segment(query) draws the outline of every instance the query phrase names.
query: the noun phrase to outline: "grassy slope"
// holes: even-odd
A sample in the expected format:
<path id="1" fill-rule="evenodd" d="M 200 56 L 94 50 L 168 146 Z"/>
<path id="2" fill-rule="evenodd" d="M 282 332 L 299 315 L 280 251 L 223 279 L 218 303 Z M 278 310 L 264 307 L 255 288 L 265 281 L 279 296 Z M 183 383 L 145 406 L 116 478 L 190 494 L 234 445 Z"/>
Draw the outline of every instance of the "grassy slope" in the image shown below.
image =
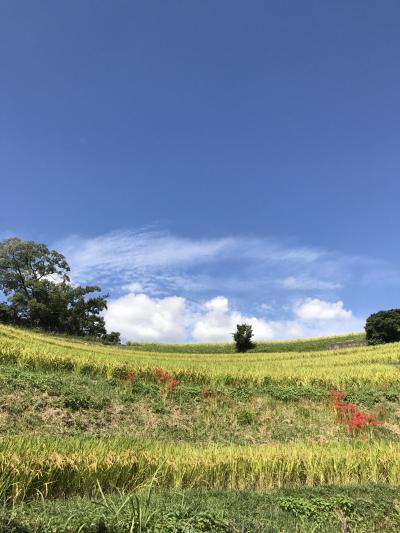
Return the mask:
<path id="1" fill-rule="evenodd" d="M 254 348 L 249 351 L 249 353 L 275 353 L 298 352 L 307 352 L 324 350 L 329 349 L 341 344 L 350 346 L 354 343 L 360 344 L 365 341 L 365 333 L 351 333 L 349 334 L 316 338 L 284 341 L 257 341 Z M 219 354 L 235 353 L 235 346 L 233 342 L 229 343 L 197 343 L 179 344 L 159 343 L 137 342 L 128 342 L 129 347 L 137 351 L 143 351 L 167 353 Z"/>
<path id="2" fill-rule="evenodd" d="M 114 516 L 111 505 L 98 505 L 97 479 L 101 479 L 104 490 L 113 485 L 126 489 L 134 487 L 140 477 L 147 480 L 158 467 L 158 481 L 165 489 L 156 491 L 151 509 L 159 512 L 160 531 L 167 531 L 174 519 L 181 529 L 190 520 L 197 521 L 192 531 L 240 531 L 243 523 L 247 531 L 328 531 L 326 524 L 331 523 L 333 532 L 341 529 L 343 519 L 353 531 L 379 531 L 384 522 L 386 531 L 398 531 L 400 527 L 397 507 L 399 466 L 400 382 L 396 376 L 397 366 L 389 363 L 397 359 L 398 346 L 318 352 L 292 352 L 285 354 L 218 355 L 217 364 L 212 356 L 142 352 L 131 348 L 112 348 L 0 327 L 0 436 L 0 457 L 3 487 L 10 471 L 12 484 L 2 494 L 17 499 L 34 495 L 36 487 L 54 497 L 69 493 L 69 499 L 16 504 L 12 512 L 4 508 L 0 513 L 0 531 L 12 531 L 12 520 L 17 531 L 76 531 L 84 524 L 82 531 L 99 531 L 98 524 L 121 524 L 114 531 L 128 531 L 128 515 Z M 299 377 L 306 366 L 313 371 L 321 364 L 324 372 L 336 377 L 346 371 L 356 379 L 361 364 L 366 358 L 371 375 L 379 376 L 364 383 L 356 380 L 345 389 L 349 399 L 371 412 L 378 403 L 382 406 L 385 424 L 353 436 L 335 424 L 326 381 L 304 384 Z M 164 387 L 151 373 L 138 373 L 132 382 L 117 373 L 83 375 L 81 363 L 88 360 L 93 361 L 129 362 L 129 366 L 180 368 L 183 382 L 169 395 L 163 395 Z M 267 375 L 273 367 L 281 367 L 275 382 L 255 380 L 251 383 L 225 378 L 240 375 L 240 365 L 262 367 Z M 334 486 L 315 488 L 284 488 L 279 491 L 253 493 L 251 489 L 291 482 L 315 484 L 367 482 L 357 488 Z M 73 359 L 79 366 L 59 370 L 49 362 L 55 353 L 58 362 Z M 217 490 L 195 493 L 191 487 L 247 487 L 246 491 Z M 386 377 L 378 369 L 384 365 L 390 368 L 392 384 L 388 389 Z M 274 449 L 281 459 L 259 464 Z M 281 369 L 290 367 L 297 378 L 291 382 Z M 368 485 L 368 481 L 391 481 L 392 485 Z M 29 473 L 34 465 L 41 476 L 32 479 Z M 202 379 L 192 372 L 200 364 L 203 370 Z M 222 509 L 228 526 L 218 525 Z M 97 494 L 94 502 L 86 498 L 93 492 Z M 127 466 L 120 467 L 127 452 Z M 206 370 L 209 364 L 222 367 Z M 9 359 L 11 345 L 15 359 Z M 17 469 L 12 465 L 18 457 Z"/>
<path id="3" fill-rule="evenodd" d="M 0 360 L 4 362 L 15 362 L 20 365 L 45 369 L 69 369 L 84 373 L 103 373 L 109 375 L 122 375 L 130 369 L 143 373 L 151 372 L 157 366 L 174 373 L 181 379 L 206 383 L 211 381 L 244 383 L 263 382 L 308 384 L 319 383 L 323 384 L 328 388 L 334 386 L 347 386 L 354 383 L 390 385 L 397 384 L 400 378 L 398 369 L 399 353 L 398 345 L 371 347 L 354 347 L 349 349 L 302 352 L 273 353 L 223 354 L 200 354 L 147 352 L 127 347 L 112 347 L 63 339 L 0 326 Z"/>

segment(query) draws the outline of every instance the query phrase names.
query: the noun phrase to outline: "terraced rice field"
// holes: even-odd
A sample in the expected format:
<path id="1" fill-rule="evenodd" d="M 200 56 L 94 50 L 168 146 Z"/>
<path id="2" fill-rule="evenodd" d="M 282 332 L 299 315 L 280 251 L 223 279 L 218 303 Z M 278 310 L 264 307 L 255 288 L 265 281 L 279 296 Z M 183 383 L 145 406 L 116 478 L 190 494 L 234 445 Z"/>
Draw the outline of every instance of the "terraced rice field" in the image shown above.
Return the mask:
<path id="1" fill-rule="evenodd" d="M 276 531 L 321 531 L 327 531 L 327 515 L 334 531 L 379 531 L 384 516 L 386 532 L 400 529 L 400 516 L 396 508 L 400 478 L 400 345 L 329 349 L 343 342 L 360 342 L 362 335 L 310 340 L 297 343 L 260 343 L 256 352 L 244 354 L 221 353 L 221 345 L 191 346 L 168 345 L 164 352 L 159 345 L 112 347 L 0 326 L 0 496 L 4 503 L 0 523 L 0 531 L 22 531 L 111 531 L 139 531 L 139 514 L 147 512 L 146 500 L 139 500 L 151 485 L 157 503 L 141 531 Z M 336 423 L 348 406 L 376 424 L 366 422 L 349 430 L 344 423 Z M 373 505 L 385 505 L 385 511 L 375 510 L 374 518 L 362 509 L 361 501 L 368 493 L 373 501 L 378 490 L 381 496 Z M 188 500 L 187 518 L 177 517 L 179 494 Z M 331 388 L 344 390 L 343 410 L 331 398 Z M 208 516 L 203 529 L 200 518 L 190 530 L 183 527 L 184 521 L 200 515 Z M 251 501 L 245 509 L 232 502 L 238 495 Z M 45 519 L 33 519 L 41 500 Z M 194 511 L 190 506 L 195 501 L 201 507 Z M 85 512 L 72 511 L 72 503 Z M 266 509 L 260 517 L 257 509 Z M 120 516 L 113 512 L 121 507 Z"/>
<path id="2" fill-rule="evenodd" d="M 156 352 L 137 350 L 127 347 L 107 347 L 55 338 L 2 326 L 0 330 L 0 358 L 3 363 L 12 363 L 33 368 L 69 370 L 84 373 L 102 374 L 110 376 L 121 375 L 130 370 L 145 374 L 158 366 L 190 380 L 209 381 L 266 382 L 307 384 L 318 383 L 328 386 L 345 386 L 349 384 L 375 384 L 386 385 L 397 384 L 400 379 L 400 348 L 398 344 L 380 346 L 306 352 L 250 353 L 245 355 L 241 354 L 202 353 Z"/>

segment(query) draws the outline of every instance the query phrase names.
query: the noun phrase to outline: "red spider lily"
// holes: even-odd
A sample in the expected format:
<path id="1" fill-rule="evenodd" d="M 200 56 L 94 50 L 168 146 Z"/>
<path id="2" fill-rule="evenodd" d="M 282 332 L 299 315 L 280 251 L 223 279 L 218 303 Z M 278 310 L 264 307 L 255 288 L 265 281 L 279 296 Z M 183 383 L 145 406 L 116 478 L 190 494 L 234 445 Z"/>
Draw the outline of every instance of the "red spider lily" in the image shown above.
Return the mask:
<path id="1" fill-rule="evenodd" d="M 169 381 L 168 381 L 165 388 L 166 393 L 172 392 L 181 382 L 181 381 L 173 379 Z"/>
<path id="2" fill-rule="evenodd" d="M 165 382 L 169 381 L 173 379 L 173 376 L 162 369 L 160 368 L 155 368 L 154 371 L 155 376 L 158 377 L 160 382 Z"/>
<path id="3" fill-rule="evenodd" d="M 335 409 L 339 416 L 336 422 L 345 425 L 349 431 L 356 429 L 362 428 L 368 425 L 380 425 L 385 422 L 376 419 L 376 415 L 363 412 L 353 403 L 344 401 L 345 393 L 334 389 L 331 393 L 331 398 Z M 381 409 L 377 410 L 377 414 L 381 414 Z"/>
<path id="4" fill-rule="evenodd" d="M 223 397 L 222 394 L 216 391 L 211 391 L 207 389 L 207 388 L 203 386 L 200 393 L 201 397 L 204 401 L 209 401 L 213 399 L 217 400 L 218 401 L 222 400 Z"/>
<path id="5" fill-rule="evenodd" d="M 126 381 L 130 383 L 133 383 L 136 379 L 136 374 L 133 370 L 129 370 L 127 376 Z"/>
<path id="6" fill-rule="evenodd" d="M 165 389 L 159 393 L 162 395 L 170 393 L 182 382 L 180 381 L 175 379 L 172 374 L 167 373 L 167 372 L 160 368 L 155 368 L 153 372 L 154 372 L 155 376 L 159 379 L 160 383 L 165 383 Z"/>

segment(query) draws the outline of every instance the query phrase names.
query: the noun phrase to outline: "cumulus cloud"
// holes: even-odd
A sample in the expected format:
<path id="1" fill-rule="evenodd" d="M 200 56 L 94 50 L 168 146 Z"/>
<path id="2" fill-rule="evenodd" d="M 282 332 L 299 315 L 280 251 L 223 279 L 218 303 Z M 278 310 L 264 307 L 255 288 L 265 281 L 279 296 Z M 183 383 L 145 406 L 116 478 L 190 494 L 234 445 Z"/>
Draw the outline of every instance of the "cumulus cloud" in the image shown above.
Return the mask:
<path id="1" fill-rule="evenodd" d="M 185 334 L 186 302 L 185 298 L 174 296 L 158 299 L 152 298 L 145 294 L 138 294 L 132 293 L 111 301 L 105 314 L 105 318 L 108 330 L 113 331 L 120 331 L 124 339 L 134 341 L 151 341 L 178 342 L 185 339 Z"/>
<path id="2" fill-rule="evenodd" d="M 261 340 L 282 339 L 291 339 L 317 336 L 322 335 L 331 335 L 360 330 L 364 322 L 361 318 L 354 317 L 352 311 L 344 309 L 343 301 L 329 302 L 317 299 L 308 299 L 295 305 L 292 310 L 293 317 L 286 320 L 268 320 L 253 316 L 247 316 L 229 308 L 229 301 L 226 297 L 220 296 L 209 301 L 204 304 L 204 312 L 193 325 L 192 337 L 198 341 L 224 341 L 231 340 L 231 334 L 235 329 L 237 323 L 250 323 L 253 327 L 255 339 Z"/>
<path id="3" fill-rule="evenodd" d="M 149 295 L 131 293 L 111 301 L 105 316 L 108 329 L 121 331 L 124 340 L 173 342 L 192 341 L 207 342 L 230 341 L 238 323 L 247 323 L 252 325 L 256 340 L 292 339 L 357 331 L 362 328 L 364 320 L 354 316 L 352 312 L 344 308 L 343 302 L 329 302 L 317 299 L 308 299 L 295 305 L 292 310 L 292 318 L 285 320 L 269 320 L 255 316 L 249 316 L 231 308 L 228 297 L 218 296 L 197 305 L 192 305 L 184 298 L 176 296 L 161 298 L 153 298 Z"/>
<path id="4" fill-rule="evenodd" d="M 250 317 L 243 315 L 239 312 L 230 309 L 228 297 L 218 296 L 204 303 L 203 310 L 197 318 L 193 320 L 191 337 L 197 341 L 227 341 L 232 340 L 232 334 L 235 330 L 238 323 L 248 323 L 252 325 L 256 337 L 260 339 L 269 339 L 273 338 L 273 330 L 269 324 L 265 320 L 255 317 Z"/>
<path id="5" fill-rule="evenodd" d="M 345 309 L 342 301 L 332 302 L 324 301 L 317 298 L 309 298 L 296 306 L 294 310 L 297 317 L 305 321 L 312 320 L 347 320 L 353 318 L 352 311 Z"/>

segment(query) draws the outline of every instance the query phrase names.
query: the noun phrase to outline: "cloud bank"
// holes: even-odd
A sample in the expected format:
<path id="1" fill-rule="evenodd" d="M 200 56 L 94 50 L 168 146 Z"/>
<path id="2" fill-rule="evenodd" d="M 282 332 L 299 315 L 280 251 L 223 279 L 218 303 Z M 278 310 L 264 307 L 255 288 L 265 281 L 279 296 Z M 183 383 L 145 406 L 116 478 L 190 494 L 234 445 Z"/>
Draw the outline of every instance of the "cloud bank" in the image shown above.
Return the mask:
<path id="1" fill-rule="evenodd" d="M 194 307 L 183 297 L 152 298 L 147 295 L 133 293 L 111 301 L 105 315 L 107 326 L 112 330 L 119 330 L 125 340 L 136 341 L 180 342 L 187 341 L 207 342 L 230 341 L 238 323 L 248 323 L 252 325 L 256 340 L 289 339 L 342 333 L 361 330 L 364 319 L 354 317 L 352 311 L 344 309 L 343 302 L 328 302 L 316 299 L 310 299 L 299 303 L 292 309 L 292 319 L 280 321 L 268 320 L 254 316 L 247 316 L 230 307 L 229 300 L 224 296 L 217 296 L 199 306 Z"/>

